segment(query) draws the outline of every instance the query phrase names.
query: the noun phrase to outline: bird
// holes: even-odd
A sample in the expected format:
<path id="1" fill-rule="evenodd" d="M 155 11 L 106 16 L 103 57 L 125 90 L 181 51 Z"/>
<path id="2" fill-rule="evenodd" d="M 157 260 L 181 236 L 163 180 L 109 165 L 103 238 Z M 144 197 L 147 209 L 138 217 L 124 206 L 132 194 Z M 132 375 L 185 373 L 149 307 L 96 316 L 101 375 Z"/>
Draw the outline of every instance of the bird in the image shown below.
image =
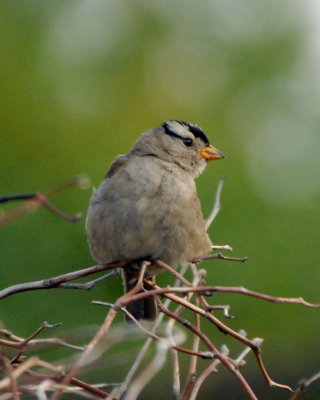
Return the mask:
<path id="1" fill-rule="evenodd" d="M 207 255 L 211 251 L 212 243 L 207 233 L 195 182 L 196 178 L 202 173 L 209 161 L 225 158 L 224 154 L 211 145 L 204 131 L 195 124 L 178 120 L 170 120 L 143 133 L 127 154 L 118 156 L 110 167 L 98 189 L 95 189 L 89 203 L 86 225 L 89 248 L 94 259 L 100 263 L 125 262 L 126 266 L 122 271 L 125 293 L 130 291 L 137 283 L 142 260 L 149 260 L 150 264 L 147 268 L 146 275 L 150 280 L 163 269 L 154 261 L 158 259 L 176 268 L 179 263 L 190 262 L 196 257 Z M 154 320 L 157 315 L 157 308 L 154 297 L 150 296 L 130 303 L 125 308 L 138 320 Z"/>

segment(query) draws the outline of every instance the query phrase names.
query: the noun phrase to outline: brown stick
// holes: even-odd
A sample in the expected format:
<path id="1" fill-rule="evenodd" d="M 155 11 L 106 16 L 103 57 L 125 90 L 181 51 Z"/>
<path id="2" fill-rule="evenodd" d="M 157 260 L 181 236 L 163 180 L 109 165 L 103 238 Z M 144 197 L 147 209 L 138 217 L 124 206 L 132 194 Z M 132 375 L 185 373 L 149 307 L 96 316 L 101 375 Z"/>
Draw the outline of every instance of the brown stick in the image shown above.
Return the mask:
<path id="1" fill-rule="evenodd" d="M 91 267 L 61 275 L 51 278 L 37 281 L 18 284 L 5 288 L 0 291 L 0 300 L 11 295 L 22 292 L 27 291 L 35 290 L 50 289 L 62 287 L 63 288 L 62 284 L 69 281 L 83 277 L 100 272 L 112 269 L 125 267 L 124 266 L 128 264 L 125 262 L 113 262 L 113 263 L 102 265 L 99 264 Z"/>
<path id="2" fill-rule="evenodd" d="M 252 297 L 258 298 L 265 301 L 276 303 L 291 303 L 300 304 L 312 308 L 320 308 L 320 304 L 311 303 L 306 301 L 301 297 L 292 298 L 280 297 L 273 296 L 249 290 L 243 287 L 234 287 L 212 286 L 186 287 L 174 287 L 160 288 L 156 286 L 154 290 L 150 290 L 146 292 L 140 293 L 136 295 L 132 298 L 128 299 L 129 302 L 153 295 L 161 295 L 173 293 L 187 293 L 192 292 L 197 293 L 207 293 L 222 292 L 242 294 Z M 148 280 L 148 284 L 151 286 L 152 282 Z M 122 305 L 126 305 L 127 303 L 126 299 Z"/>
<path id="3" fill-rule="evenodd" d="M 110 394 L 94 386 L 90 385 L 85 382 L 75 378 L 72 378 L 70 382 L 73 385 L 81 388 L 96 395 L 97 395 L 102 398 L 106 398 L 110 397 Z M 52 380 L 58 383 L 61 383 L 63 379 L 63 376 L 59 376 L 43 374 L 38 373 L 31 370 L 26 370 L 25 374 L 39 381 L 48 380 L 46 379 Z M 114 400 L 119 400 L 116 398 L 114 398 Z"/>
<path id="4" fill-rule="evenodd" d="M 233 257 L 224 256 L 223 254 L 219 252 L 220 253 L 211 254 L 199 257 L 194 258 L 191 262 L 196 264 L 202 261 L 212 259 L 221 259 L 226 260 L 239 262 L 243 263 L 243 262 L 247 261 L 248 257 L 237 258 Z"/>
<path id="5" fill-rule="evenodd" d="M 134 296 L 128 301 L 134 301 L 150 295 L 158 295 L 162 294 L 167 297 L 193 311 L 198 313 L 212 322 L 223 332 L 230 335 L 250 347 L 253 351 L 255 355 L 263 375 L 270 386 L 275 386 L 287 389 L 292 391 L 292 389 L 287 385 L 280 384 L 272 380 L 268 374 L 264 366 L 260 352 L 260 348 L 256 344 L 234 331 L 224 324 L 218 319 L 206 311 L 201 308 L 194 305 L 188 301 L 176 295 L 175 293 L 200 292 L 204 292 L 217 291 L 215 287 L 198 287 L 194 288 L 167 288 L 163 289 L 157 288 L 155 290 L 151 290 L 145 293 L 140 293 Z M 266 297 L 274 299 L 268 301 L 275 301 L 276 297 L 268 296 Z M 121 305 L 125 305 L 125 303 Z"/>
<path id="6" fill-rule="evenodd" d="M 69 188 L 77 186 L 81 188 L 89 188 L 89 178 L 83 175 L 79 175 L 66 181 L 61 184 L 54 187 L 50 189 L 45 193 L 35 193 L 23 195 L 2 197 L 0 202 L 5 202 L 13 200 L 26 200 L 22 205 L 9 211 L 9 212 L 0 215 L 0 227 L 7 223 L 11 222 L 37 210 L 40 206 L 44 206 L 52 212 L 58 216 L 71 222 L 77 222 L 82 217 L 78 215 L 73 217 L 66 214 L 61 211 L 54 206 L 49 202 L 48 198 L 65 190 Z"/>
<path id="7" fill-rule="evenodd" d="M 20 400 L 20 398 L 18 386 L 16 378 L 13 373 L 13 368 L 9 360 L 4 356 L 1 357 L 1 358 L 5 367 L 8 376 L 11 384 L 11 388 L 12 398 L 15 400 Z"/>
<path id="8" fill-rule="evenodd" d="M 87 346 L 85 350 L 66 375 L 62 381 L 62 385 L 68 385 L 74 377 L 74 376 L 90 356 L 94 349 L 101 340 L 108 332 L 111 325 L 117 313 L 116 309 L 112 308 L 106 317 L 104 322 L 96 334 Z M 59 389 L 52 395 L 52 400 L 58 400 L 62 393 L 63 389 Z"/>
<path id="9" fill-rule="evenodd" d="M 226 366 L 236 377 L 241 384 L 245 391 L 248 395 L 250 399 L 254 400 L 258 400 L 251 388 L 240 372 L 236 369 L 235 369 L 233 365 L 228 359 L 223 356 L 204 333 L 200 331 L 188 321 L 185 320 L 179 316 L 173 313 L 167 309 L 161 304 L 159 304 L 160 310 L 171 318 L 173 318 L 193 332 L 194 334 L 198 335 L 201 341 L 208 347 L 210 351 L 214 353 L 216 358 L 220 360 L 220 362 Z"/>
<path id="10" fill-rule="evenodd" d="M 27 338 L 20 341 L 16 342 L 0 339 L 0 345 L 6 346 L 18 349 L 22 349 L 33 339 L 43 330 L 47 328 L 57 328 L 55 327 L 62 325 L 60 324 L 56 324 L 52 325 L 47 323 L 48 322 L 43 322 L 37 330 L 31 335 Z"/>
<path id="11" fill-rule="evenodd" d="M 143 278 L 147 267 L 150 263 L 147 261 L 143 261 L 138 282 L 136 286 L 130 291 L 120 298 L 115 306 L 111 308 L 104 322 L 94 337 L 87 346 L 85 350 L 79 358 L 78 360 L 72 367 L 68 373 L 62 381 L 62 385 L 68 385 L 74 376 L 89 357 L 95 348 L 102 339 L 108 332 L 111 325 L 116 315 L 119 308 L 119 301 L 124 298 L 125 299 L 129 296 L 135 295 L 141 288 Z M 58 389 L 52 396 L 52 400 L 58 400 L 62 393 L 62 389 Z"/>

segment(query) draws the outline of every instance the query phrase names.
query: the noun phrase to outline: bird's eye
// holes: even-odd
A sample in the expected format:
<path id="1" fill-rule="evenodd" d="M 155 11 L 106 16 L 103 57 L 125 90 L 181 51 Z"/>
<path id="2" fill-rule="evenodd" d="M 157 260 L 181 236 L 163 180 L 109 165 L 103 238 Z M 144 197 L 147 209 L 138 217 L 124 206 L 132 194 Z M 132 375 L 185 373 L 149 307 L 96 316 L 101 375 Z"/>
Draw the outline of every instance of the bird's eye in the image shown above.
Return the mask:
<path id="1" fill-rule="evenodd" d="M 192 146 L 193 144 L 193 140 L 189 138 L 183 138 L 182 140 L 185 146 L 186 145 L 188 147 Z"/>

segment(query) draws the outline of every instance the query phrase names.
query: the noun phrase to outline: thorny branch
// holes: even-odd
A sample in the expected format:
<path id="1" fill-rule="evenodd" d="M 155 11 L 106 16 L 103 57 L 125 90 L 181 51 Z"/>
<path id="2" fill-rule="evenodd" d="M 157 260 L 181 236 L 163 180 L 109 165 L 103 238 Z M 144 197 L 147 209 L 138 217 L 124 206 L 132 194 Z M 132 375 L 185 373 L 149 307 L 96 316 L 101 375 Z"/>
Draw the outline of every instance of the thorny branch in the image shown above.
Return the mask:
<path id="1" fill-rule="evenodd" d="M 0 358 L 5 375 L 0 382 L 0 399 L 20 400 L 20 395 L 25 393 L 44 400 L 48 399 L 47 393 L 52 392 L 50 400 L 58 400 L 63 393 L 75 393 L 80 396 L 92 399 L 112 399 L 135 400 L 148 383 L 164 365 L 168 351 L 172 351 L 173 373 L 173 394 L 175 399 L 188 400 L 195 400 L 203 383 L 221 364 L 233 374 L 242 386 L 248 398 L 254 400 L 258 398 L 240 371 L 245 364 L 244 359 L 249 351 L 253 351 L 261 371 L 268 384 L 288 389 L 289 386 L 274 382 L 269 376 L 262 361 L 260 350 L 262 339 L 248 339 L 244 333 L 234 331 L 221 321 L 212 313 L 216 310 L 222 310 L 226 317 L 231 318 L 228 305 L 209 305 L 205 297 L 217 292 L 239 294 L 275 303 L 293 303 L 320 309 L 320 304 L 313 304 L 306 301 L 301 297 L 291 298 L 278 297 L 252 291 L 242 287 L 209 286 L 204 283 L 205 270 L 198 271 L 194 264 L 208 259 L 218 259 L 243 262 L 248 258 L 228 257 L 219 252 L 208 256 L 196 258 L 190 266 L 193 273 L 192 283 L 184 277 L 188 265 L 183 265 L 180 273 L 160 260 L 152 260 L 175 277 L 176 281 L 173 287 L 160 287 L 145 278 L 145 272 L 151 260 L 142 262 L 139 280 L 136 286 L 128 293 L 122 296 L 113 304 L 97 301 L 93 303 L 110 307 L 104 322 L 86 346 L 82 347 L 67 343 L 58 338 L 35 339 L 44 328 L 56 328 L 59 324 L 51 325 L 45 322 L 25 340 L 4 329 L 0 329 L 0 335 L 6 338 L 0 340 L 0 346 L 19 351 L 11 361 L 2 351 Z M 87 364 L 103 339 L 111 334 L 110 329 L 119 310 L 134 321 L 136 329 L 146 335 L 147 339 L 123 382 L 110 393 L 102 390 L 100 385 L 91 385 L 74 377 Z M 51 278 L 11 286 L 0 291 L 0 299 L 23 291 L 60 288 L 89 290 L 100 282 L 116 275 L 116 268 L 126 268 L 127 262 L 115 262 L 107 265 L 97 265 Z M 67 346 L 81 351 L 81 355 L 68 367 L 57 367 L 36 357 L 28 358 L 21 353 L 24 349 L 41 342 L 49 343 L 50 339 L 52 344 Z M 25 205 L 6 214 L 4 219 L 0 220 L 0 225 L 20 217 L 43 205 L 60 216 L 64 215 L 48 202 L 48 198 L 75 184 L 71 180 L 43 194 L 32 194 L 0 198 L 0 202 L 19 200 L 25 200 Z M 151 329 L 137 321 L 125 308 L 130 302 L 155 295 L 161 313 Z M 213 342 L 211 337 L 202 331 L 201 324 L 202 319 L 208 320 L 221 331 L 244 344 L 245 348 L 235 360 L 230 357 L 230 351 L 225 345 L 219 350 Z M 182 387 L 179 356 L 181 352 L 190 357 L 189 374 Z M 219 184 L 214 207 L 206 223 L 207 230 L 221 208 L 220 196 L 224 179 Z M 156 351 L 154 356 L 140 374 L 136 374 L 152 342 L 156 342 Z M 319 372 L 301 384 L 291 399 L 296 400 L 309 385 L 320 377 Z M 113 271 L 85 283 L 75 283 L 71 281 L 109 270 Z M 185 329 L 193 334 L 192 348 L 181 346 L 185 339 Z M 207 360 L 209 364 L 201 373 L 197 361 L 200 358 Z M 213 250 L 224 251 L 233 251 L 229 245 L 214 245 Z M 194 322 L 186 320 L 182 315 L 185 308 L 192 312 Z M 165 315 L 168 317 L 163 336 L 158 331 Z M 50 374 L 32 369 L 39 366 Z M 174 311 L 169 309 L 172 304 L 177 305 Z M 161 301 L 164 296 L 165 302 Z"/>

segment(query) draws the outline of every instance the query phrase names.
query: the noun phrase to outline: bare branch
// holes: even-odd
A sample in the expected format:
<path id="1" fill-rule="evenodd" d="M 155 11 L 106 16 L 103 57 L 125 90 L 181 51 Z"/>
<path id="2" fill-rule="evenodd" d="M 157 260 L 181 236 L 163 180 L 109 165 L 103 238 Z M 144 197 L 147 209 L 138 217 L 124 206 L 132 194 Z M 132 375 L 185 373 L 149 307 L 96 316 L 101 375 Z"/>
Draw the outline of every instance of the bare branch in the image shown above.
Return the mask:
<path id="1" fill-rule="evenodd" d="M 172 275 L 183 284 L 189 287 L 193 286 L 192 285 L 188 280 L 184 278 L 182 274 L 180 274 L 173 268 L 172 267 L 161 260 L 160 259 L 156 259 L 154 262 L 160 266 L 164 269 L 168 271 Z"/>
<path id="2" fill-rule="evenodd" d="M 217 372 L 217 367 L 220 363 L 220 359 L 215 359 L 201 374 L 198 378 L 197 380 L 195 376 L 195 381 L 193 387 L 189 400 L 195 400 L 200 389 L 200 388 L 204 382 L 213 372 Z M 229 353 L 228 347 L 224 346 L 226 347 L 222 349 L 221 354 L 226 357 L 228 357 Z"/>
<path id="3" fill-rule="evenodd" d="M 148 337 L 143 346 L 139 352 L 134 362 L 126 376 L 121 386 L 115 389 L 112 393 L 116 395 L 120 398 L 127 388 L 129 384 L 133 378 L 137 370 L 145 356 L 152 342 L 152 338 Z M 162 313 L 160 313 L 153 326 L 151 332 L 154 333 L 157 331 L 165 315 Z M 180 275 L 183 276 L 188 268 L 188 264 L 184 263 L 181 267 Z M 170 299 L 166 299 L 164 304 L 167 309 L 172 301 Z M 180 281 L 176 279 L 175 286 L 179 286 Z"/>
<path id="4" fill-rule="evenodd" d="M 43 330 L 47 328 L 55 328 L 61 325 L 60 323 L 52 325 L 47 323 L 48 322 L 43 322 L 37 330 L 31 335 L 27 338 L 16 342 L 5 340 L 0 339 L 0 345 L 6 346 L 18 349 L 22 349 L 30 342 Z"/>
<path id="5" fill-rule="evenodd" d="M 264 366 L 261 356 L 259 347 L 254 344 L 254 343 L 231 329 L 215 317 L 206 311 L 201 308 L 196 306 L 188 301 L 182 298 L 175 295 L 174 293 L 198 292 L 202 292 L 218 291 L 216 290 L 211 290 L 215 287 L 208 288 L 202 287 L 195 288 L 170 288 L 162 289 L 158 288 L 144 293 L 140 293 L 132 297 L 129 301 L 134 301 L 150 295 L 157 295 L 162 294 L 166 297 L 170 298 L 177 303 L 181 304 L 187 308 L 203 316 L 215 324 L 218 328 L 218 329 L 227 334 L 228 334 L 242 342 L 248 346 L 253 350 L 260 368 L 267 382 L 271 386 L 275 386 L 287 389 L 292 390 L 288 385 L 279 384 L 271 379 L 268 374 Z M 123 305 L 127 304 L 128 299 L 125 299 Z"/>
<path id="6" fill-rule="evenodd" d="M 0 196 L 0 203 L 4 203 L 12 201 L 23 200 L 27 200 L 35 197 L 36 195 L 36 193 L 30 193 L 30 194 L 12 195 L 4 196 Z"/>
<path id="7" fill-rule="evenodd" d="M 187 399 L 195 383 L 196 378 L 197 374 L 197 360 L 199 360 L 195 357 L 191 357 L 188 376 L 187 381 L 185 385 L 181 396 L 182 400 Z M 194 351 L 198 351 L 200 342 L 200 338 L 198 335 L 194 335 L 193 342 L 193 349 Z M 195 321 L 195 326 L 200 332 L 200 318 L 199 314 L 195 313 L 194 317 Z M 199 296 L 196 300 L 196 305 L 199 306 Z"/>
<path id="8" fill-rule="evenodd" d="M 157 343 L 157 351 L 149 365 L 145 369 L 132 383 L 127 393 L 124 398 L 124 400 L 136 400 L 142 390 L 146 385 L 157 373 L 163 366 L 166 360 L 167 351 L 170 347 L 170 344 L 163 341 Z"/>
<path id="9" fill-rule="evenodd" d="M 214 220 L 219 212 L 221 208 L 221 204 L 220 200 L 222 188 L 226 177 L 222 177 L 219 182 L 218 187 L 216 194 L 215 202 L 212 210 L 208 218 L 205 222 L 205 229 L 208 230 Z"/>
<path id="10" fill-rule="evenodd" d="M 72 393 L 94 400 L 105 398 L 112 399 L 135 400 L 150 381 L 164 365 L 169 349 L 173 355 L 173 392 L 176 400 L 195 400 L 203 383 L 217 368 L 220 363 L 235 376 L 251 400 L 258 399 L 249 384 L 238 370 L 246 364 L 244 360 L 249 351 L 253 351 L 259 367 L 268 385 L 292 390 L 289 386 L 277 383 L 271 379 L 264 365 L 260 350 L 262 339 L 248 339 L 244 331 L 236 332 L 216 317 L 212 310 L 223 310 L 224 316 L 230 318 L 229 305 L 210 305 L 205 298 L 216 292 L 241 294 L 275 303 L 294 303 L 320 309 L 320 304 L 313 304 L 306 301 L 301 297 L 291 298 L 278 297 L 252 291 L 242 287 L 206 286 L 204 278 L 205 274 L 203 270 L 198 271 L 194 264 L 190 265 L 193 279 L 187 280 L 184 276 L 187 266 L 185 265 L 180 273 L 161 260 L 151 260 L 175 277 L 177 281 L 174 286 L 161 288 L 148 280 L 145 274 L 150 264 L 150 260 L 139 260 L 140 272 L 138 282 L 129 292 L 118 298 L 114 305 L 97 301 L 92 303 L 111 307 L 103 322 L 86 347 L 74 346 L 56 338 L 34 339 L 43 329 L 58 326 L 44 323 L 28 338 L 21 338 L 4 329 L 0 330 L 5 339 L 0 339 L 0 345 L 7 346 L 20 350 L 28 346 L 43 343 L 59 344 L 83 351 L 67 371 L 33 357 L 29 359 L 23 355 L 17 353 L 11 361 L 5 355 L 1 356 L 6 377 L 0 380 L 1 400 L 9 399 L 20 400 L 20 394 L 34 396 L 41 400 L 51 399 L 58 400 L 62 394 Z M 118 311 L 125 313 L 148 338 L 123 382 L 109 394 L 95 386 L 79 380 L 75 376 L 84 367 L 99 359 L 106 349 L 134 331 L 130 329 L 110 330 Z M 105 265 L 99 265 L 47 279 L 10 286 L 0 291 L 0 299 L 24 291 L 56 288 L 89 290 L 98 283 L 113 276 L 117 275 L 116 268 L 125 268 L 130 262 L 116 262 Z M 25 200 L 23 206 L 9 212 L 0 224 L 8 222 L 35 210 L 42 205 L 60 217 L 73 221 L 77 219 L 63 213 L 49 202 L 48 198 L 76 184 L 71 180 L 44 193 L 38 193 L 0 197 L 0 203 L 17 200 Z M 161 312 L 151 331 L 124 308 L 132 302 L 154 295 Z M 220 331 L 231 336 L 247 346 L 235 360 L 229 356 L 229 350 L 224 344 L 219 351 L 209 336 L 205 335 L 202 329 L 202 318 L 206 319 Z M 219 183 L 213 209 L 206 223 L 206 230 L 210 227 L 221 207 L 220 199 L 224 178 Z M 135 375 L 152 341 L 156 341 L 156 354 L 139 375 Z M 194 259 L 193 263 L 209 259 L 220 259 L 241 262 L 245 262 L 248 257 L 238 258 L 225 256 L 219 252 Z M 180 360 L 179 351 L 189 356 L 189 372 L 186 381 L 180 374 Z M 303 383 L 295 393 L 291 400 L 296 400 L 308 385 L 320 377 L 320 372 Z M 114 270 L 83 284 L 71 282 L 76 279 L 109 270 Z M 193 333 L 192 349 L 180 345 L 185 339 L 185 331 L 184 327 Z M 169 318 L 166 327 L 166 338 L 156 332 L 165 314 Z M 229 245 L 213 245 L 212 250 L 234 251 Z M 202 372 L 199 358 L 214 360 Z M 52 373 L 48 374 L 31 371 L 34 366 L 49 369 Z M 190 322 L 181 317 L 181 313 L 186 309 L 195 321 Z M 172 301 L 175 306 L 174 312 L 167 309 Z M 160 297 L 166 298 L 163 306 Z M 102 341 L 108 334 L 108 340 Z"/>
<path id="11" fill-rule="evenodd" d="M 106 317 L 104 322 L 98 331 L 90 342 L 87 346 L 85 350 L 70 370 L 63 380 L 62 385 L 68 385 L 73 377 L 78 371 L 86 362 L 95 348 L 102 339 L 109 331 L 109 329 L 117 313 L 121 299 L 126 298 L 133 295 L 138 292 L 141 288 L 143 278 L 147 267 L 150 263 L 147 261 L 143 261 L 141 266 L 140 275 L 137 283 L 135 287 L 118 300 L 116 306 L 112 307 Z M 62 393 L 62 389 L 58 389 L 53 395 L 52 400 L 57 400 Z"/>
<path id="12" fill-rule="evenodd" d="M 116 308 L 111 308 L 105 319 L 104 323 L 103 323 L 98 331 L 95 335 L 79 358 L 74 364 L 64 378 L 61 385 L 65 386 L 68 385 L 74 377 L 74 376 L 78 371 L 86 362 L 90 356 L 94 349 L 102 339 L 108 332 L 111 325 L 117 313 Z M 61 395 L 64 389 L 60 388 L 52 395 L 52 400 L 57 400 Z"/>
<path id="13" fill-rule="evenodd" d="M 13 369 L 11 364 L 7 357 L 1 356 L 1 358 L 2 360 L 8 375 L 11 385 L 10 384 L 11 388 L 12 398 L 15 400 L 20 400 L 19 392 L 17 383 L 16 378 L 13 374 Z"/>
<path id="14" fill-rule="evenodd" d="M 74 217 L 69 216 L 56 208 L 48 200 L 50 197 L 72 187 L 77 187 L 85 189 L 91 185 L 88 177 L 84 175 L 79 175 L 68 180 L 57 186 L 50 189 L 45 193 L 39 193 L 25 194 L 13 196 L 5 196 L 0 198 L 0 202 L 2 203 L 14 200 L 26 200 L 21 206 L 13 209 L 6 213 L 0 215 L 0 227 L 5 224 L 22 217 L 37 210 L 42 205 L 43 205 L 56 215 L 71 222 L 76 222 L 82 217 L 78 215 Z"/>
<path id="15" fill-rule="evenodd" d="M 260 299 L 266 301 L 276 303 L 289 303 L 300 304 L 312 308 L 320 308 L 320 304 L 312 303 L 305 301 L 303 297 L 290 298 L 286 297 L 281 297 L 273 296 L 249 290 L 244 287 L 229 287 L 215 286 L 213 291 L 221 292 L 226 293 L 234 293 L 241 294 Z"/>
<path id="16" fill-rule="evenodd" d="M 63 219 L 69 222 L 74 223 L 80 221 L 82 217 L 82 213 L 79 213 L 74 216 L 71 216 L 60 210 L 51 203 L 44 197 L 43 198 L 39 200 L 45 208 L 46 208 L 51 212 L 62 219 Z"/>
<path id="17" fill-rule="evenodd" d="M 91 290 L 96 284 L 108 279 L 112 277 L 116 277 L 120 275 L 119 274 L 117 270 L 115 270 L 111 272 L 91 281 L 84 283 L 79 284 L 73 283 L 62 283 L 58 286 L 61 288 L 70 289 L 72 289 Z"/>
<path id="18" fill-rule="evenodd" d="M 165 295 L 177 293 L 186 293 L 190 292 L 199 293 L 212 293 L 217 292 L 234 293 L 246 295 L 252 297 L 258 298 L 265 301 L 276 303 L 291 303 L 300 304 L 312 308 L 320 308 L 320 304 L 316 304 L 305 301 L 302 297 L 290 298 L 278 297 L 265 294 L 249 290 L 243 287 L 234 287 L 212 286 L 186 287 L 173 287 L 161 288 L 155 285 L 154 284 L 155 289 L 145 292 L 134 295 L 132 298 L 128 298 L 121 300 L 121 305 L 125 305 L 129 302 L 137 300 L 153 295 Z M 183 298 L 174 295 L 174 297 L 180 305 Z M 148 285 L 152 286 L 154 282 L 148 281 Z M 201 311 L 205 312 L 204 310 Z"/>
<path id="19" fill-rule="evenodd" d="M 45 344 L 58 345 L 82 351 L 85 348 L 82 346 L 77 346 L 67 342 L 57 337 L 49 337 L 51 338 L 36 339 L 28 340 L 27 345 L 29 346 L 33 346 Z M 10 346 L 8 347 L 20 348 L 18 347 L 16 342 L 24 342 L 25 344 L 26 339 L 23 338 L 13 334 L 12 332 L 6 329 L 0 329 L 0 337 L 1 335 L 14 341 L 15 342 L 9 342 L 11 344 L 7 344 L 9 343 L 0 339 L 0 344 Z M 12 347 L 11 343 L 15 344 Z"/>
<path id="20" fill-rule="evenodd" d="M 111 395 L 106 392 L 96 387 L 100 385 L 90 385 L 85 382 L 75 378 L 71 378 L 70 384 L 76 386 L 94 394 L 95 394 L 101 398 L 107 398 Z M 58 383 L 59 383 L 63 380 L 63 376 L 61 376 L 42 374 L 38 373 L 31 370 L 24 371 L 26 375 L 30 376 L 33 380 L 40 381 L 40 382 L 46 380 L 54 381 Z M 116 400 L 118 399 L 113 399 Z"/>
<path id="21" fill-rule="evenodd" d="M 173 390 L 174 398 L 178 399 L 183 398 L 183 392 L 180 397 L 180 371 L 178 355 L 176 349 L 172 349 L 173 375 Z M 198 286 L 204 275 L 204 270 L 198 271 L 194 264 L 189 264 L 193 272 L 194 278 L 191 286 Z M 169 340 L 174 344 L 174 339 L 173 330 L 176 320 L 174 319 L 169 319 L 167 326 L 166 333 Z M 196 336 L 194 342 L 193 350 L 192 351 L 196 354 L 190 360 L 190 369 L 192 369 L 191 364 L 195 366 L 198 354 L 198 346 L 195 344 L 199 342 Z M 188 287 L 190 284 L 180 273 L 179 276 L 176 276 L 177 280 L 181 282 L 183 279 Z M 180 315 L 184 308 L 184 307 L 180 305 L 175 309 L 175 314 Z M 187 293 L 187 298 L 189 302 L 193 294 L 191 293 Z M 158 297 L 156 301 L 160 301 Z"/>
<path id="22" fill-rule="evenodd" d="M 128 263 L 125 262 L 115 262 L 110 264 L 102 265 L 99 264 L 91 267 L 61 275 L 52 278 L 31 282 L 21 284 L 17 284 L 1 290 L 0 293 L 0 300 L 8 296 L 18 293 L 26 291 L 47 289 L 60 288 L 58 287 L 67 288 L 74 288 L 78 289 L 79 286 L 75 287 L 71 287 L 60 285 L 75 279 L 76 279 L 111 269 L 122 268 Z M 92 282 L 87 284 L 90 286 Z"/>
<path id="23" fill-rule="evenodd" d="M 175 319 L 190 330 L 195 334 L 199 336 L 200 340 L 208 347 L 210 351 L 214 353 L 216 358 L 220 360 L 220 362 L 226 366 L 236 377 L 239 381 L 243 387 L 245 391 L 252 400 L 258 400 L 251 388 L 238 370 L 234 368 L 233 364 L 229 360 L 223 356 L 204 333 L 200 331 L 188 321 L 185 320 L 179 316 L 171 312 L 162 305 L 159 304 L 162 312 Z"/>
<path id="24" fill-rule="evenodd" d="M 12 372 L 12 376 L 15 380 L 16 379 L 29 369 L 35 366 L 38 366 L 63 374 L 64 372 L 62 368 L 56 367 L 49 363 L 43 361 L 36 357 L 32 357 L 24 362 Z M 11 381 L 9 377 L 6 377 L 0 381 L 0 390 L 4 389 L 9 386 Z"/>
<path id="25" fill-rule="evenodd" d="M 233 251 L 232 247 L 231 247 L 228 245 L 212 245 L 212 250 L 226 250 L 232 253 Z"/>
<path id="26" fill-rule="evenodd" d="M 158 336 L 152 331 L 147 330 L 133 315 L 123 307 L 119 308 L 119 309 L 129 317 L 141 331 L 151 338 L 156 341 L 164 341 L 169 344 L 169 340 Z M 187 349 L 177 345 L 173 342 L 174 343 L 170 343 L 170 349 L 178 351 L 192 356 L 199 357 L 203 359 L 209 359 L 213 358 L 212 353 L 206 352 L 200 352 L 196 350 Z M 93 304 L 101 306 L 114 307 L 118 308 L 119 307 L 114 304 L 98 301 L 92 301 L 92 305 Z M 180 336 L 181 338 L 181 331 Z"/>
<path id="27" fill-rule="evenodd" d="M 243 262 L 247 261 L 248 257 L 237 258 L 224 256 L 222 253 L 214 253 L 216 254 L 211 254 L 199 257 L 194 258 L 191 262 L 196 264 L 202 261 L 212 259 L 221 259 L 225 260 Z"/>
<path id="28" fill-rule="evenodd" d="M 298 400 L 301 396 L 306 390 L 308 386 L 309 386 L 314 382 L 320 379 L 320 371 L 318 372 L 310 377 L 310 378 L 303 380 L 298 388 L 290 399 L 291 400 Z"/>

